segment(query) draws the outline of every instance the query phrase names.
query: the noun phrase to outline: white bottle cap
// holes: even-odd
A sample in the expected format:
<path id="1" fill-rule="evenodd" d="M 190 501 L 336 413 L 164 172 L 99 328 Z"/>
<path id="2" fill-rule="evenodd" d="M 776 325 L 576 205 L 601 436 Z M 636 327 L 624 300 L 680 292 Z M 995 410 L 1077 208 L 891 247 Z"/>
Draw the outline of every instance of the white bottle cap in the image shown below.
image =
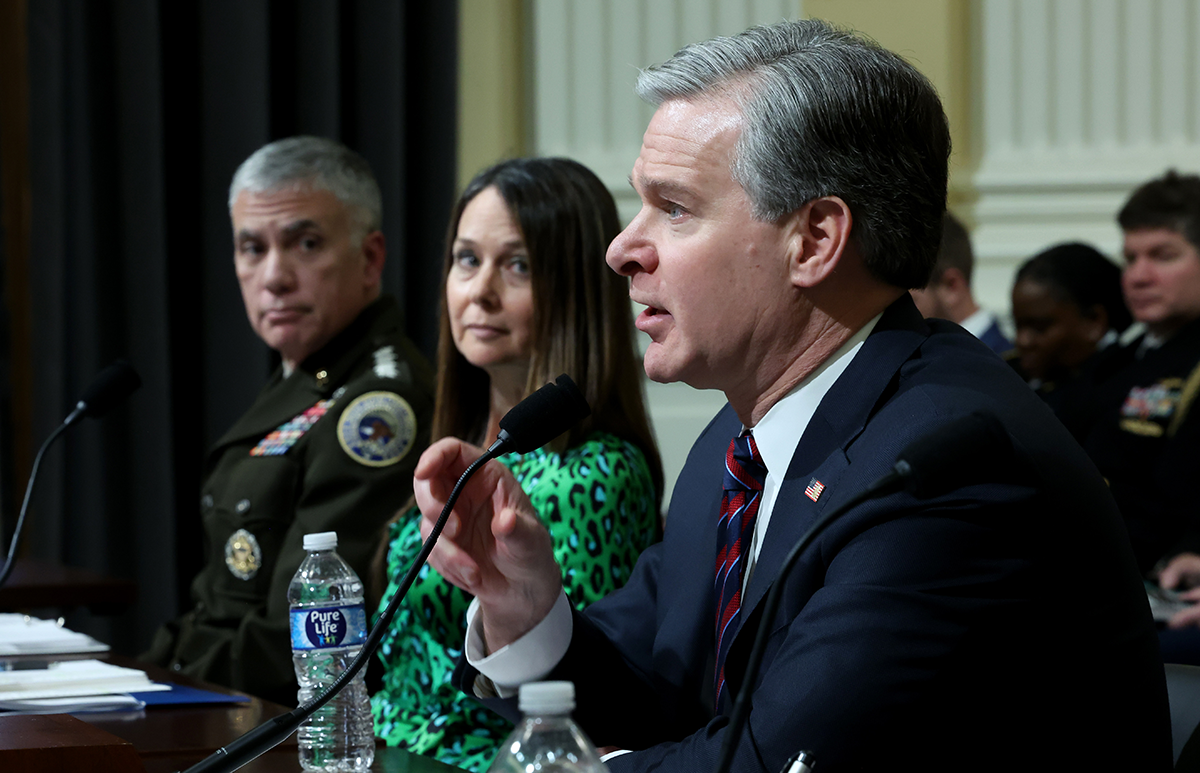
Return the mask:
<path id="1" fill-rule="evenodd" d="M 338 547 L 337 534 L 334 530 L 328 532 L 314 533 L 306 534 L 303 539 L 303 548 L 307 551 L 329 550 Z"/>
<path id="2" fill-rule="evenodd" d="M 575 709 L 574 684 L 568 681 L 552 681 L 550 682 L 537 682 L 522 684 L 519 689 L 519 707 L 522 713 L 528 715 L 551 714 L 567 714 Z"/>

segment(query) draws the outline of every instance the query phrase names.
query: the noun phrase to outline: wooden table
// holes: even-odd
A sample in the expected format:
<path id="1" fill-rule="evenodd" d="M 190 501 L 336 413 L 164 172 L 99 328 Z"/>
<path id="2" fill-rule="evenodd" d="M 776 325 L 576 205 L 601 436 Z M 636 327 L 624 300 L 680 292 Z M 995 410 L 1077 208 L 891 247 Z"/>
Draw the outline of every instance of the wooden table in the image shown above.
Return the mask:
<path id="1" fill-rule="evenodd" d="M 79 713 L 78 718 L 90 726 L 130 743 L 136 750 L 147 773 L 173 773 L 191 766 L 270 718 L 289 712 L 290 708 L 251 697 L 247 703 L 153 706 L 134 712 Z M 449 773 L 457 769 L 424 757 L 393 748 L 377 747 L 372 771 L 387 773 Z M 241 769 L 247 773 L 295 773 L 300 770 L 296 738 L 294 733 L 289 739 Z M 233 695 L 243 694 L 119 656 L 100 656 L 119 665 L 143 669 L 155 681 L 170 682 Z M 0 716 L 0 747 L 5 734 L 5 718 Z"/>
<path id="2" fill-rule="evenodd" d="M 136 599 L 136 583 L 131 580 L 108 577 L 86 569 L 63 566 L 35 560 L 22 559 L 17 561 L 9 578 L 0 589 L 0 611 L 15 611 L 48 607 L 71 608 L 83 606 L 96 614 L 118 614 L 126 610 Z"/>

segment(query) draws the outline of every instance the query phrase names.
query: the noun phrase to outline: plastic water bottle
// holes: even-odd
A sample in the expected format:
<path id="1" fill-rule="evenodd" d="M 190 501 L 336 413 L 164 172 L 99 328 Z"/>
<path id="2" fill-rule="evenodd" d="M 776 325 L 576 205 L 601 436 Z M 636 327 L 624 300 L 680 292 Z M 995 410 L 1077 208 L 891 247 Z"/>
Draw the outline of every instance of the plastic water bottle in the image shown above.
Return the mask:
<path id="1" fill-rule="evenodd" d="M 362 582 L 336 552 L 337 538 L 336 531 L 305 535 L 302 545 L 308 553 L 292 579 L 288 589 L 294 667 L 299 686 L 298 699 L 302 705 L 318 695 L 350 665 L 365 641 L 366 627 Z M 302 769 L 312 771 L 367 771 L 374 758 L 373 722 L 363 676 L 364 667 L 345 688 L 302 724 L 298 731 L 299 759 Z"/>
<path id="2" fill-rule="evenodd" d="M 489 769 L 489 773 L 606 773 L 608 769 L 601 761 L 595 747 L 569 715 L 575 706 L 573 683 L 560 681 L 523 684 L 519 692 L 519 705 L 524 717 L 506 741 Z"/>

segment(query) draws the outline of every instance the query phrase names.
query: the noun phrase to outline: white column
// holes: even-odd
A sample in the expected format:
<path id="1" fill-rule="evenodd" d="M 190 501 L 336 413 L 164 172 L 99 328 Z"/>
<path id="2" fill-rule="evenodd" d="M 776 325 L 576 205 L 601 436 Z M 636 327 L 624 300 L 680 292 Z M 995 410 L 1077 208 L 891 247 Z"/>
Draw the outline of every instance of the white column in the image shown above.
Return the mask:
<path id="1" fill-rule="evenodd" d="M 1012 274 L 1020 262 L 1053 243 L 1070 240 L 1088 241 L 1115 259 L 1120 253 L 1120 233 L 1114 215 L 1134 186 L 1171 168 L 1200 172 L 1200 58 L 1196 50 L 1200 34 L 1200 0 L 977 0 L 975 63 L 978 70 L 979 164 L 972 182 L 978 198 L 972 212 L 977 266 L 976 294 L 983 305 L 1007 311 Z"/>
<path id="2" fill-rule="evenodd" d="M 623 219 L 631 219 L 636 201 L 626 180 L 640 147 L 641 137 L 653 111 L 634 95 L 633 88 L 640 68 L 665 60 L 682 46 L 723 34 L 735 34 L 749 26 L 800 17 L 800 0 L 532 0 L 532 49 L 531 54 L 533 106 L 531 147 L 537 155 L 568 155 L 593 169 L 615 194 Z"/>

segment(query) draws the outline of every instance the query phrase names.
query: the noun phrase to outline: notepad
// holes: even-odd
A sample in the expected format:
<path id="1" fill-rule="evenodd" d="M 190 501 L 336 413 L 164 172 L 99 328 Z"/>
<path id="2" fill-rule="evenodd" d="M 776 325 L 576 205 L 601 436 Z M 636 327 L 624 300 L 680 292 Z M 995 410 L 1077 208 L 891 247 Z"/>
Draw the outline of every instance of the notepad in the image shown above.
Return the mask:
<path id="1" fill-rule="evenodd" d="M 169 690 L 170 686 L 151 682 L 144 672 L 95 660 L 72 660 L 55 663 L 44 669 L 0 671 L 0 701 L 8 702 L 52 698 L 65 698 L 123 693 Z"/>
<path id="2" fill-rule="evenodd" d="M 75 632 L 63 627 L 52 621 L 32 618 L 24 614 L 0 614 L 0 656 L 51 654 L 65 654 L 107 652 L 110 647 L 85 634 Z"/>
<path id="3" fill-rule="evenodd" d="M 65 698 L 52 698 L 21 700 L 0 700 L 0 716 L 19 714 L 72 714 L 119 711 L 135 711 L 146 707 L 146 702 L 130 695 L 119 694 L 114 695 L 80 696 Z"/>

